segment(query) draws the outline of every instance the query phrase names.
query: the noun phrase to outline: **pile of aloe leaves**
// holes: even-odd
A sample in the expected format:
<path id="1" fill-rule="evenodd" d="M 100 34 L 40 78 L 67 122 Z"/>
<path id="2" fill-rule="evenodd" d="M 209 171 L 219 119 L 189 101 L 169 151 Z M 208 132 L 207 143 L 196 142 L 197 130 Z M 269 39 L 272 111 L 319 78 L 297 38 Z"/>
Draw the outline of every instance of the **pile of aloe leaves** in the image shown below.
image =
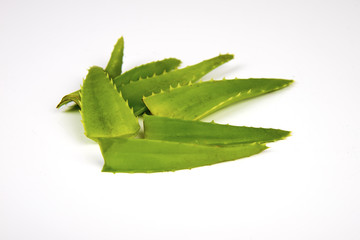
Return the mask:
<path id="1" fill-rule="evenodd" d="M 193 65 L 178 69 L 181 60 L 173 58 L 147 63 L 122 73 L 122 69 L 124 46 L 124 40 L 121 36 L 115 45 L 109 61 L 105 69 L 95 66 L 90 68 L 81 89 L 63 97 L 57 108 L 73 101 L 79 107 L 86 136 L 99 144 L 104 160 L 103 172 L 114 172 L 143 173 L 173 171 L 198 167 L 239 159 L 260 153 L 268 147 L 264 143 L 285 139 L 291 132 L 277 129 L 224 125 L 199 121 L 204 117 L 233 103 L 284 88 L 291 84 L 294 80 L 266 78 L 197 81 L 212 70 L 233 59 L 233 55 L 229 54 L 220 55 Z M 139 137 L 140 127 L 138 117 L 143 117 L 144 133 Z"/>

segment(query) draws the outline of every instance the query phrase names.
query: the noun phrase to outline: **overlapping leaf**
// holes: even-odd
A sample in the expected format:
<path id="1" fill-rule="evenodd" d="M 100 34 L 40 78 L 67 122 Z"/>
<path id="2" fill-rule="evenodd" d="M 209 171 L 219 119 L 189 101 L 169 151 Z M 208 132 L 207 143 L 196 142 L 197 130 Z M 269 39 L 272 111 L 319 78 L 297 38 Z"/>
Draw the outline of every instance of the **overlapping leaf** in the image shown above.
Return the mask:
<path id="1" fill-rule="evenodd" d="M 211 145 L 222 145 L 239 144 L 256 142 L 261 143 L 271 142 L 283 139 L 288 136 L 291 132 L 278 129 L 259 128 L 240 126 L 222 125 L 220 124 L 197 121 L 184 120 L 172 118 L 149 115 L 144 115 L 144 130 L 146 139 L 150 139 L 168 141 L 189 143 Z"/>
<path id="2" fill-rule="evenodd" d="M 238 159 L 250 156 L 259 153 L 267 148 L 265 145 L 256 143 L 231 146 L 211 146 L 195 144 L 172 142 L 162 141 L 156 140 L 123 138 L 121 139 L 104 138 L 99 140 L 99 144 L 105 161 L 103 169 L 104 172 L 119 172 L 142 173 L 173 171 L 184 169 L 189 169 Z"/>
<path id="3" fill-rule="evenodd" d="M 166 72 L 168 72 L 176 68 L 180 65 L 181 61 L 174 58 L 170 58 L 159 61 L 151 62 L 134 68 L 122 74 L 123 57 L 124 47 L 124 40 L 122 36 L 115 45 L 105 70 L 117 86 L 128 83 L 131 81 L 136 81 L 140 79 L 145 78 L 151 77 L 155 75 L 160 75 Z M 64 96 L 56 107 L 59 108 L 64 105 L 72 101 L 80 107 L 80 102 L 81 98 L 80 94 L 80 89 Z"/>
<path id="4" fill-rule="evenodd" d="M 153 115 L 184 119 L 193 120 L 198 120 L 210 114 L 235 102 L 246 99 L 251 98 L 270 92 L 286 87 L 293 82 L 292 80 L 278 79 L 236 79 L 232 80 L 210 81 L 179 87 L 169 91 L 142 98 L 145 104 Z"/>
<path id="5" fill-rule="evenodd" d="M 157 93 L 161 91 L 167 90 L 178 85 L 185 85 L 191 82 L 194 82 L 198 80 L 206 74 L 217 67 L 225 63 L 233 58 L 233 55 L 225 54 L 204 61 L 197 64 L 193 65 L 164 74 L 150 78 L 133 82 L 131 82 L 128 84 L 118 86 L 118 89 L 122 91 L 124 99 L 128 100 L 130 106 L 134 108 L 135 115 L 140 115 L 147 109 L 142 99 L 147 96 L 151 95 L 153 93 Z"/>
<path id="6" fill-rule="evenodd" d="M 81 103 L 81 114 L 86 136 L 92 139 L 96 140 L 101 137 L 107 137 L 111 138 L 125 136 L 132 136 L 136 134 L 140 127 L 137 119 L 128 105 L 117 91 L 116 88 L 107 76 L 107 74 L 101 67 L 93 67 L 89 69 L 89 73 L 84 81 L 81 91 L 82 98 Z"/>
<path id="7" fill-rule="evenodd" d="M 99 67 L 91 67 L 81 89 L 65 96 L 57 107 L 59 107 L 68 102 L 73 101 L 81 107 L 81 114 L 86 136 L 98 142 L 105 161 L 103 172 L 119 172 L 142 173 L 172 171 L 187 169 L 214 164 L 246 157 L 259 153 L 267 148 L 263 143 L 279 140 L 288 136 L 290 132 L 277 129 L 254 128 L 224 125 L 194 121 L 202 118 L 228 105 L 241 100 L 254 97 L 283 88 L 291 84 L 292 80 L 280 79 L 239 79 L 193 83 L 215 68 L 232 59 L 234 55 L 226 54 L 215 57 L 185 68 L 174 70 L 180 64 L 180 60 L 171 58 L 145 64 L 130 70 L 122 74 L 122 68 L 124 41 L 121 37 L 115 46 L 105 70 Z M 137 134 L 140 127 L 136 115 L 140 115 L 148 108 L 154 116 L 144 115 L 144 121 L 145 139 L 138 139 L 130 138 Z"/>

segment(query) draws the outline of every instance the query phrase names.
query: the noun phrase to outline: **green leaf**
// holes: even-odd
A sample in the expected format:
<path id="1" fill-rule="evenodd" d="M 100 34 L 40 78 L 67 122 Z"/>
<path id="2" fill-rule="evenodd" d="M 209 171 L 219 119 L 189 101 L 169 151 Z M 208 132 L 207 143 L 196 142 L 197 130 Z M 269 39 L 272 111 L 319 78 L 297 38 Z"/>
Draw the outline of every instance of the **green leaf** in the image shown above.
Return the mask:
<path id="1" fill-rule="evenodd" d="M 159 61 L 151 62 L 134 68 L 124 73 L 113 79 L 114 83 L 118 86 L 128 83 L 131 81 L 135 81 L 156 75 L 160 75 L 164 73 L 168 72 L 178 67 L 181 62 L 180 60 L 173 58 L 170 58 Z M 80 94 L 80 90 L 74 92 L 63 97 L 57 107 L 58 108 L 69 102 L 73 101 L 79 106 L 80 98 L 81 100 Z"/>
<path id="2" fill-rule="evenodd" d="M 236 144 L 257 142 L 262 143 L 271 142 L 283 139 L 288 136 L 289 136 L 290 132 L 277 129 L 262 128 L 258 128 L 239 126 L 223 125 L 214 123 L 210 123 L 198 121 L 175 119 L 164 117 L 146 115 L 143 115 L 144 123 L 144 131 L 146 139 L 191 143 L 210 145 L 217 145 Z"/>
<path id="3" fill-rule="evenodd" d="M 100 137 L 110 137 L 131 136 L 136 134 L 140 127 L 137 119 L 128 105 L 118 92 L 114 84 L 109 79 L 106 72 L 101 67 L 91 67 L 81 89 L 81 114 L 86 136 L 94 140 Z"/>
<path id="4" fill-rule="evenodd" d="M 117 42 L 115 45 L 113 50 L 109 61 L 105 69 L 105 70 L 109 75 L 110 78 L 113 79 L 121 74 L 122 70 L 123 58 L 124 44 L 124 40 L 122 36 Z"/>
<path id="5" fill-rule="evenodd" d="M 161 75 L 146 79 L 141 80 L 127 84 L 118 86 L 118 88 L 122 91 L 124 99 L 128 100 L 130 106 L 134 108 L 135 115 L 139 115 L 143 113 L 146 109 L 146 107 L 142 100 L 143 96 L 149 96 L 153 93 L 157 93 L 163 90 L 167 90 L 178 85 L 184 85 L 190 82 L 194 82 L 198 80 L 210 71 L 232 59 L 234 55 L 226 54 L 224 55 L 220 55 L 211 59 L 206 60 L 197 64 L 180 69 L 175 70 Z"/>
<path id="6" fill-rule="evenodd" d="M 119 75 L 121 74 L 122 64 L 123 60 L 124 40 L 122 36 L 117 42 L 115 45 L 105 71 L 109 74 L 110 78 L 114 78 Z M 64 105 L 68 103 L 73 101 L 77 105 L 80 107 L 80 102 L 81 98 L 80 94 L 80 90 L 71 93 L 64 96 L 56 107 L 57 108 L 59 108 Z"/>
<path id="7" fill-rule="evenodd" d="M 181 61 L 175 58 L 169 58 L 160 61 L 156 61 L 145 64 L 134 68 L 120 75 L 114 79 L 114 82 L 118 88 L 123 84 L 127 84 L 131 81 L 138 81 L 139 79 L 143 79 L 151 77 L 165 73 L 170 71 L 176 68 L 180 65 Z"/>
<path id="8" fill-rule="evenodd" d="M 144 97 L 143 100 L 147 107 L 153 115 L 192 120 L 198 120 L 226 106 L 238 101 L 254 97 L 283 88 L 289 85 L 293 82 L 292 80 L 276 79 L 235 79 L 231 80 L 211 81 L 187 85 L 176 88 L 169 91 L 153 95 L 148 97 Z"/>
<path id="9" fill-rule="evenodd" d="M 267 148 L 265 145 L 256 143 L 235 145 L 231 146 L 214 146 L 169 142 L 156 140 L 140 139 L 133 139 L 119 138 L 115 139 L 109 138 L 100 138 L 99 143 L 105 162 L 102 172 L 108 172 L 148 173 L 155 172 L 174 171 L 183 169 L 187 169 L 214 164 L 246 157 L 259 153 Z"/>
<path id="10" fill-rule="evenodd" d="M 70 102 L 74 101 L 76 105 L 78 105 L 80 107 L 81 96 L 80 95 L 80 90 L 74 92 L 64 96 L 56 107 L 57 108 L 59 108 L 64 105 Z"/>

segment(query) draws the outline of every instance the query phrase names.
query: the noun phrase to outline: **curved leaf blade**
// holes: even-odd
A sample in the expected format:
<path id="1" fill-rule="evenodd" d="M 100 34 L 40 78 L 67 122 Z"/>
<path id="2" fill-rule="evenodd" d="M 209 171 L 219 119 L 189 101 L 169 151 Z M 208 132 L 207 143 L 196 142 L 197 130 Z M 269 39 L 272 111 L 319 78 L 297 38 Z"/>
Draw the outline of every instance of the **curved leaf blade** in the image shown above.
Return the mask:
<path id="1" fill-rule="evenodd" d="M 80 107 L 81 96 L 80 95 L 80 90 L 78 90 L 74 92 L 64 96 L 56 107 L 57 108 L 59 108 L 64 105 L 68 103 L 73 101 L 77 105 Z"/>

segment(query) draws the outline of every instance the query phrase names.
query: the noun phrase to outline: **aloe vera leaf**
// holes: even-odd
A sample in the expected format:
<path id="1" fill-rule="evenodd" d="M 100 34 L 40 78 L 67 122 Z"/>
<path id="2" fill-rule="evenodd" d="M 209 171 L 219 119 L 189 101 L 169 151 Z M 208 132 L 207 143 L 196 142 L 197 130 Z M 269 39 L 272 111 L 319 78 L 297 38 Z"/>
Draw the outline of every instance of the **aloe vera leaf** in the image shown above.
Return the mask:
<path id="1" fill-rule="evenodd" d="M 81 114 L 86 136 L 94 140 L 100 137 L 115 137 L 136 135 L 140 127 L 137 119 L 134 115 L 133 112 L 117 90 L 114 84 L 108 77 L 106 72 L 101 67 L 91 67 L 88 73 L 81 89 Z"/>
<path id="2" fill-rule="evenodd" d="M 160 61 L 156 61 L 141 65 L 130 70 L 120 75 L 113 79 L 114 83 L 118 86 L 129 83 L 131 81 L 136 81 L 144 78 L 151 77 L 155 75 L 160 75 L 166 72 L 168 72 L 174 69 L 180 65 L 181 61 L 175 58 L 167 58 L 169 59 L 164 59 Z M 67 103 L 73 101 L 79 106 L 80 98 L 81 100 L 80 94 L 80 90 L 74 92 L 63 97 L 57 107 L 58 108 Z"/>
<path id="3" fill-rule="evenodd" d="M 124 40 L 122 36 L 121 39 L 120 37 L 115 45 L 108 63 L 106 68 L 105 71 L 109 74 L 110 78 L 114 78 L 121 74 L 122 68 L 123 58 L 124 44 Z M 68 103 L 73 101 L 74 103 L 80 107 L 80 101 L 81 99 L 80 94 L 80 90 L 71 93 L 64 96 L 56 107 L 56 108 L 60 108 L 62 106 Z"/>
<path id="4" fill-rule="evenodd" d="M 187 169 L 214 164 L 246 157 L 259 153 L 267 148 L 265 145 L 256 143 L 225 146 L 215 146 L 170 142 L 155 140 L 127 138 L 100 138 L 98 142 L 105 162 L 102 172 L 117 172 L 144 173 L 172 171 Z"/>
<path id="5" fill-rule="evenodd" d="M 151 62 L 134 68 L 118 76 L 113 80 L 117 87 L 118 87 L 123 84 L 127 84 L 131 81 L 138 81 L 136 80 L 152 77 L 155 75 L 160 75 L 164 73 L 169 72 L 174 69 L 178 67 L 181 63 L 181 61 L 175 58 L 168 58 L 163 60 Z"/>
<path id="6" fill-rule="evenodd" d="M 134 108 L 135 115 L 139 115 L 143 113 L 146 109 L 146 107 L 142 100 L 143 97 L 151 95 L 153 93 L 157 93 L 161 91 L 167 90 L 178 85 L 184 85 L 190 82 L 194 82 L 198 80 L 203 76 L 212 70 L 221 65 L 232 59 L 233 59 L 233 55 L 225 54 L 204 61 L 197 64 L 193 65 L 180 69 L 175 70 L 161 75 L 129 83 L 124 85 L 116 86 L 121 90 L 123 94 L 124 99 L 128 100 L 130 106 Z"/>
<path id="7" fill-rule="evenodd" d="M 293 80 L 277 79 L 235 79 L 231 80 L 210 81 L 187 85 L 176 88 L 169 91 L 142 98 L 145 104 L 153 115 L 191 120 L 198 120 L 226 106 L 238 101 L 254 97 L 283 88 L 287 86 L 293 82 Z"/>
<path id="8" fill-rule="evenodd" d="M 80 107 L 81 96 L 80 95 L 80 90 L 78 90 L 76 91 L 71 93 L 64 96 L 56 107 L 56 108 L 60 108 L 62 106 L 68 103 L 74 101 L 76 105 Z"/>
<path id="9" fill-rule="evenodd" d="M 113 79 L 118 76 L 122 73 L 123 56 L 124 48 L 124 40 L 122 36 L 117 42 L 115 45 L 108 63 L 105 69 L 105 70 L 109 75 L 110 78 Z"/>
<path id="10" fill-rule="evenodd" d="M 121 70 L 122 66 L 124 51 L 124 38 L 122 37 L 120 38 L 119 38 L 114 47 L 113 51 L 111 52 L 111 56 L 109 61 L 106 67 L 105 71 L 109 74 L 110 78 L 114 78 L 121 74 Z M 56 107 L 57 108 L 58 108 L 70 102 L 73 102 L 80 107 L 80 101 L 81 99 L 80 94 L 80 90 L 71 93 L 64 96 Z"/>
<path id="11" fill-rule="evenodd" d="M 150 139 L 168 141 L 191 143 L 210 145 L 218 145 L 235 144 L 256 142 L 261 143 L 271 142 L 283 139 L 288 136 L 291 132 L 277 129 L 259 128 L 240 126 L 223 125 L 212 122 L 210 123 L 198 121 L 175 119 L 164 117 L 145 115 L 143 115 L 144 129 L 145 138 Z"/>

